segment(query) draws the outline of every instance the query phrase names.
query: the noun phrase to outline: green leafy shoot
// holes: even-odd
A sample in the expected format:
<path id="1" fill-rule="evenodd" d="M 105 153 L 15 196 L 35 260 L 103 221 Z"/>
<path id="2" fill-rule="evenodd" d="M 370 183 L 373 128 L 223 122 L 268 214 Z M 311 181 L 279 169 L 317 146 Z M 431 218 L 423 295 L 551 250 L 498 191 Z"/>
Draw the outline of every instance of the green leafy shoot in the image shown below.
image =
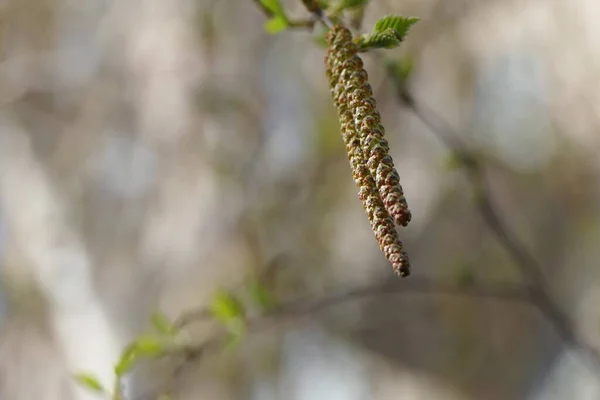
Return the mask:
<path id="1" fill-rule="evenodd" d="M 289 20 L 281 3 L 280 0 L 260 0 L 261 5 L 268 11 L 271 15 L 270 19 L 266 21 L 265 25 L 265 29 L 268 33 L 272 34 L 276 34 L 288 28 L 290 24 Z"/>
<path id="2" fill-rule="evenodd" d="M 211 314 L 218 320 L 223 323 L 228 324 L 234 321 L 242 319 L 245 317 L 245 311 L 244 307 L 240 301 L 230 293 L 223 291 L 218 291 L 214 296 L 210 308 Z"/>
<path id="3" fill-rule="evenodd" d="M 389 49 L 397 47 L 403 41 L 412 25 L 419 21 L 419 18 L 413 17 L 387 16 L 382 18 L 378 21 L 370 34 L 364 34 L 356 38 L 355 41 L 360 51 L 366 51 L 375 48 L 384 48 Z"/>
<path id="4" fill-rule="evenodd" d="M 164 313 L 160 312 L 156 312 L 151 316 L 151 321 L 152 325 L 157 332 L 161 334 L 171 336 L 176 334 L 176 329 L 174 325 Z"/>
<path id="5" fill-rule="evenodd" d="M 90 390 L 97 393 L 106 393 L 105 389 L 99 381 L 94 375 L 87 373 L 78 373 L 73 376 L 77 383 Z"/>

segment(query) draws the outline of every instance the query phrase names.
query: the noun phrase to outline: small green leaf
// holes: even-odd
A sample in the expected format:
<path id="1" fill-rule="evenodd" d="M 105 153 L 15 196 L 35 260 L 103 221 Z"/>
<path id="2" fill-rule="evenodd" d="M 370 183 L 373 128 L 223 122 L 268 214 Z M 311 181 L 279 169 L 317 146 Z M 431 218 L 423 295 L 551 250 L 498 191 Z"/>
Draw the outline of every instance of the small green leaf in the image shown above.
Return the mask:
<path id="1" fill-rule="evenodd" d="M 286 17 L 281 15 L 277 15 L 266 21 L 264 26 L 266 31 L 270 34 L 276 34 L 281 32 L 288 28 L 289 23 Z"/>
<path id="2" fill-rule="evenodd" d="M 242 318 L 245 316 L 245 311 L 241 302 L 234 296 L 224 291 L 218 291 L 214 296 L 210 307 L 212 315 L 221 322 L 228 323 L 234 320 Z"/>
<path id="3" fill-rule="evenodd" d="M 388 49 L 397 47 L 406 36 L 410 27 L 420 20 L 415 17 L 387 16 L 379 20 L 376 24 L 371 34 L 364 34 L 356 38 L 355 42 L 359 48 L 359 51 L 365 51 L 374 48 L 386 48 Z"/>
<path id="4" fill-rule="evenodd" d="M 363 51 L 374 48 L 384 48 L 389 49 L 397 47 L 401 43 L 401 39 L 393 29 L 388 29 L 384 31 L 361 36 L 354 40 L 360 51 Z"/>
<path id="5" fill-rule="evenodd" d="M 284 15 L 284 10 L 280 0 L 260 0 L 260 2 L 265 8 L 271 12 L 276 16 L 279 16 Z"/>
<path id="6" fill-rule="evenodd" d="M 115 367 L 115 373 L 117 377 L 121 377 L 132 369 L 135 364 L 137 360 L 137 348 L 135 343 L 128 345 L 122 354 L 120 359 L 117 363 Z"/>
<path id="7" fill-rule="evenodd" d="M 276 306 L 276 301 L 274 297 L 270 291 L 259 281 L 256 280 L 250 283 L 250 294 L 253 300 L 260 308 L 264 310 L 269 310 Z"/>
<path id="8" fill-rule="evenodd" d="M 157 332 L 166 335 L 173 335 L 176 333 L 176 329 L 174 325 L 164 313 L 160 312 L 156 312 L 151 316 L 151 321 L 154 328 Z"/>
<path id="9" fill-rule="evenodd" d="M 106 393 L 106 391 L 102 385 L 96 377 L 91 374 L 87 373 L 78 373 L 74 375 L 74 379 L 81 385 L 97 393 Z"/>
<path id="10" fill-rule="evenodd" d="M 394 16 L 390 15 L 382 18 L 376 23 L 374 28 L 373 33 L 379 33 L 392 29 L 397 35 L 402 41 L 407 34 L 410 28 L 420 20 L 416 17 L 410 17 Z"/>
<path id="11" fill-rule="evenodd" d="M 154 336 L 147 335 L 138 337 L 135 342 L 136 351 L 137 355 L 149 357 L 155 357 L 164 353 L 165 347 L 164 341 L 159 338 Z"/>

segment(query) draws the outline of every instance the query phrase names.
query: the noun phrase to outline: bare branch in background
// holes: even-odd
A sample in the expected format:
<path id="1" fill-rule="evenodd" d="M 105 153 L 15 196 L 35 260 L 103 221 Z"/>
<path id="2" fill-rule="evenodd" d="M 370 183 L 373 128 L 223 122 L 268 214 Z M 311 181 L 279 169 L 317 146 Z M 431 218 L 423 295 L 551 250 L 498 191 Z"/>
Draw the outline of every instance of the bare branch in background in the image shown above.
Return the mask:
<path id="1" fill-rule="evenodd" d="M 424 276 L 411 276 L 410 279 L 381 283 L 364 285 L 340 290 L 324 296 L 307 296 L 303 298 L 285 302 L 271 311 L 248 318 L 247 323 L 249 334 L 254 334 L 271 329 L 286 323 L 296 323 L 303 317 L 314 318 L 336 306 L 371 297 L 390 295 L 434 295 L 467 296 L 491 300 L 517 302 L 537 306 L 531 295 L 531 288 L 525 285 L 499 282 L 478 282 L 466 283 L 460 282 L 455 279 L 437 279 Z M 200 360 L 202 356 L 212 351 L 218 351 L 226 341 L 228 337 L 228 331 L 223 329 L 207 340 L 195 345 L 186 345 L 169 355 L 183 358 L 174 369 L 168 384 L 172 388 L 173 380 L 177 379 L 187 367 Z M 185 314 L 174 323 L 180 329 L 198 322 L 205 322 L 213 320 L 211 313 L 205 309 L 197 309 Z M 149 400 L 157 398 L 166 389 L 163 384 L 139 396 L 134 400 Z"/>
<path id="2" fill-rule="evenodd" d="M 503 221 L 482 162 L 462 141 L 451 125 L 424 103 L 416 98 L 407 90 L 406 85 L 389 65 L 388 74 L 396 86 L 398 99 L 416 115 L 443 144 L 457 156 L 473 190 L 480 215 L 509 255 L 527 282 L 527 286 L 532 302 L 552 324 L 558 334 L 564 342 L 582 351 L 595 367 L 600 369 L 600 352 L 580 337 L 574 323 L 552 296 L 543 274 L 541 265 L 520 240 L 515 233 L 511 231 Z"/>

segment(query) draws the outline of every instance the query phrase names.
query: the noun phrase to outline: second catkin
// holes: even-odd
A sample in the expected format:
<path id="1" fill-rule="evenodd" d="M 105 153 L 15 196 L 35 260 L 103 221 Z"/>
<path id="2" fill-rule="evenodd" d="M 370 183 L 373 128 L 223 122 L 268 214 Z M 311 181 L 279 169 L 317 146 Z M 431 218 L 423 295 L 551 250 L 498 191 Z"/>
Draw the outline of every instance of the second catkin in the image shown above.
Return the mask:
<path id="1" fill-rule="evenodd" d="M 409 260 L 398 237 L 394 222 L 405 227 L 411 218 L 399 180 L 399 176 L 394 167 L 387 142 L 383 137 L 384 131 L 372 92 L 367 75 L 349 30 L 337 24 L 327 34 L 326 39 L 328 46 L 326 60 L 327 74 L 334 104 L 337 109 L 342 133 L 355 181 L 359 191 L 359 196 L 380 247 L 392 265 L 395 272 L 401 276 L 408 276 L 410 272 Z"/>

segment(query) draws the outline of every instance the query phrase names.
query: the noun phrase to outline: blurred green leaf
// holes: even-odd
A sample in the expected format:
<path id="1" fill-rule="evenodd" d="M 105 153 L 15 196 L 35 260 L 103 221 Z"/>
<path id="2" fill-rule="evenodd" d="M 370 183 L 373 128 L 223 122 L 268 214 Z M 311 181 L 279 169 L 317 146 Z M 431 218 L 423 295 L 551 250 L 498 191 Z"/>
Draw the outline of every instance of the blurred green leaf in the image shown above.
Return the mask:
<path id="1" fill-rule="evenodd" d="M 252 299 L 261 309 L 266 310 L 270 310 L 276 306 L 276 301 L 273 295 L 261 282 L 257 280 L 253 280 L 250 284 L 250 294 Z"/>
<path id="2" fill-rule="evenodd" d="M 240 301 L 230 293 L 223 291 L 218 291 L 214 296 L 211 305 L 210 310 L 213 316 L 218 320 L 225 323 L 229 323 L 234 320 L 242 318 L 245 316 L 245 311 L 244 307 Z"/>
<path id="3" fill-rule="evenodd" d="M 135 364 L 137 360 L 137 353 L 136 355 L 137 348 L 135 343 L 128 345 L 122 354 L 120 359 L 117 363 L 115 367 L 115 373 L 117 377 L 121 377 L 132 369 Z"/>
<path id="4" fill-rule="evenodd" d="M 281 3 L 280 0 L 260 0 L 260 2 L 272 15 L 270 19 L 266 21 L 264 27 L 266 31 L 270 34 L 276 34 L 288 28 L 289 26 L 289 20 Z"/>
<path id="5" fill-rule="evenodd" d="M 275 16 L 265 22 L 265 30 L 270 34 L 276 34 L 281 32 L 288 28 L 290 22 L 284 16 L 278 15 L 280 16 Z"/>
<path id="6" fill-rule="evenodd" d="M 284 10 L 280 0 L 260 0 L 260 2 L 265 8 L 271 12 L 276 16 L 280 16 L 284 15 Z"/>
<path id="7" fill-rule="evenodd" d="M 165 342 L 161 338 L 149 335 L 145 335 L 137 338 L 134 344 L 136 349 L 136 355 L 139 355 L 149 357 L 155 357 L 164 353 L 165 347 Z"/>
<path id="8" fill-rule="evenodd" d="M 102 385 L 99 381 L 94 375 L 87 373 L 78 373 L 74 375 L 74 379 L 81 385 L 97 393 L 106 393 L 106 391 Z"/>
<path id="9" fill-rule="evenodd" d="M 152 325 L 157 332 L 166 335 L 174 335 L 176 332 L 176 328 L 166 315 L 159 311 L 153 314 L 151 318 Z"/>

